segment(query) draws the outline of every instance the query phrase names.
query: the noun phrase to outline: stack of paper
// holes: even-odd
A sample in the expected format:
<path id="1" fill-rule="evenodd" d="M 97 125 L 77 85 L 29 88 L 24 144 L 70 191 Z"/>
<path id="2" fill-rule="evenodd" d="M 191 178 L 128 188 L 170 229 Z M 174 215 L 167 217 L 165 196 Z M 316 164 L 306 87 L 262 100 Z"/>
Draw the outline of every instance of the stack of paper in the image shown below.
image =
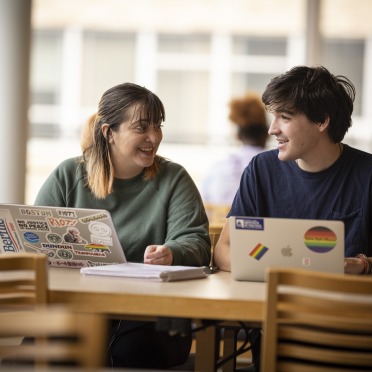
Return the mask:
<path id="1" fill-rule="evenodd" d="M 133 263 L 127 262 L 121 264 L 107 265 L 81 268 L 80 271 L 83 274 L 93 275 L 114 276 L 129 278 L 165 281 L 175 281 L 200 278 L 206 278 L 210 273 L 209 267 L 174 266 L 154 265 L 139 263 Z"/>

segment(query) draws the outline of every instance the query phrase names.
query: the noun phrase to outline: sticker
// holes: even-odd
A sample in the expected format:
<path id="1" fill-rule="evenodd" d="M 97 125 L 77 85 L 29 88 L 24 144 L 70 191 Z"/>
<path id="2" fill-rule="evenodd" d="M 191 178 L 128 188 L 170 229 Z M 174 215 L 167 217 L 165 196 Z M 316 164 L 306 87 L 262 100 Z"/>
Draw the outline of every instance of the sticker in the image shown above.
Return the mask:
<path id="1" fill-rule="evenodd" d="M 71 227 L 67 228 L 66 232 L 63 236 L 63 240 L 68 243 L 79 244 L 87 244 L 87 241 L 80 236 L 80 230 L 75 227 Z"/>
<path id="2" fill-rule="evenodd" d="M 72 250 L 73 248 L 73 246 L 69 244 L 62 244 L 46 243 L 42 243 L 42 248 L 49 249 L 67 249 Z"/>
<path id="3" fill-rule="evenodd" d="M 102 237 L 106 237 L 111 236 L 112 231 L 111 230 L 110 226 L 107 225 L 107 224 L 100 222 L 91 222 L 88 227 L 89 227 L 89 230 L 93 235 Z"/>
<path id="4" fill-rule="evenodd" d="M 2 210 L 1 213 L 4 217 L 0 218 L 0 252 L 5 252 L 3 253 L 9 252 L 13 253 L 17 252 L 24 251 L 20 241 L 20 237 L 19 237 L 14 223 L 10 215 L 9 211 L 5 210 Z"/>
<path id="5" fill-rule="evenodd" d="M 70 219 L 64 218 L 58 218 L 50 217 L 52 218 L 47 218 L 47 219 L 49 223 L 52 227 L 69 227 L 74 226 L 77 224 L 77 220 Z"/>
<path id="6" fill-rule="evenodd" d="M 30 244 L 26 241 L 23 242 L 23 243 L 25 247 L 26 247 L 35 251 L 39 253 L 47 254 L 48 251 L 47 250 L 34 245 Z"/>
<path id="7" fill-rule="evenodd" d="M 312 251 L 316 253 L 325 253 L 330 251 L 336 246 L 337 242 L 337 237 L 335 233 L 327 227 L 321 226 L 317 226 L 310 229 L 305 233 L 304 238 L 304 242 L 307 247 Z"/>
<path id="8" fill-rule="evenodd" d="M 47 240 L 52 243 L 58 244 L 62 242 L 62 238 L 59 234 L 53 233 L 48 233 L 46 236 Z"/>
<path id="9" fill-rule="evenodd" d="M 39 242 L 40 240 L 39 236 L 36 234 L 32 232 L 25 232 L 23 235 L 24 239 L 28 242 L 30 243 L 34 243 L 34 244 Z"/>
<path id="10" fill-rule="evenodd" d="M 58 215 L 58 216 L 68 218 L 76 218 L 76 212 L 73 210 L 69 210 L 61 209 L 63 210 L 57 209 L 56 211 Z"/>
<path id="11" fill-rule="evenodd" d="M 113 246 L 113 241 L 111 237 L 103 237 L 99 236 L 91 235 L 91 242 L 97 244 Z"/>
<path id="12" fill-rule="evenodd" d="M 80 251 L 76 250 L 73 252 L 77 255 L 89 257 L 89 256 L 94 257 L 106 257 L 106 252 L 96 251 Z M 109 251 L 108 253 L 110 253 Z"/>
<path id="13" fill-rule="evenodd" d="M 54 258 L 55 256 L 55 251 L 49 250 L 45 250 L 44 254 L 45 254 L 50 258 Z"/>
<path id="14" fill-rule="evenodd" d="M 109 248 L 110 247 L 104 246 L 106 245 L 96 244 L 91 244 L 93 243 L 87 245 L 86 244 L 84 248 L 91 250 L 94 252 L 106 252 L 110 253 L 111 252 Z"/>
<path id="15" fill-rule="evenodd" d="M 249 253 L 249 255 L 257 260 L 260 260 L 269 249 L 265 246 L 263 244 L 259 243 L 260 244 L 257 244 L 255 248 Z"/>
<path id="16" fill-rule="evenodd" d="M 52 216 L 52 212 L 49 210 L 38 209 L 26 208 L 19 208 L 19 211 L 21 215 L 33 216 L 37 216 L 46 217 Z"/>
<path id="17" fill-rule="evenodd" d="M 85 260 L 62 260 L 55 258 L 53 258 L 48 260 L 48 265 L 54 267 L 60 267 L 77 268 L 77 269 L 88 266 Z"/>
<path id="18" fill-rule="evenodd" d="M 61 258 L 62 259 L 64 259 L 69 260 L 73 258 L 73 255 L 71 251 L 70 250 L 60 249 L 58 250 L 57 251 L 57 256 Z"/>
<path id="19" fill-rule="evenodd" d="M 50 231 L 48 224 L 46 221 L 34 220 L 25 220 L 17 219 L 16 221 L 18 225 L 19 229 L 23 230 L 36 231 L 41 231 L 45 232 L 46 231 Z"/>
<path id="20" fill-rule="evenodd" d="M 92 216 L 83 217 L 79 219 L 81 222 L 86 224 L 91 222 L 100 220 L 109 218 L 107 217 L 109 216 L 105 213 L 98 213 L 100 214 L 90 215 Z"/>
<path id="21" fill-rule="evenodd" d="M 56 254 L 56 251 L 44 249 L 36 247 L 34 247 L 35 251 L 37 252 L 45 255 L 49 257 L 47 258 L 54 258 Z"/>
<path id="22" fill-rule="evenodd" d="M 264 230 L 264 220 L 261 218 L 246 218 L 240 217 L 235 219 L 235 225 L 236 229 L 253 230 Z"/>

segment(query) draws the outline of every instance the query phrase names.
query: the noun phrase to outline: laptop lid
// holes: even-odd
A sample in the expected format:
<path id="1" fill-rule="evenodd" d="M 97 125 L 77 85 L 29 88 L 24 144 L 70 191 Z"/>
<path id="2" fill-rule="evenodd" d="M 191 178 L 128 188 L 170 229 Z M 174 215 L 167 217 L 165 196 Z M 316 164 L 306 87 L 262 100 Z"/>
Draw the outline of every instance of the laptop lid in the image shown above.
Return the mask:
<path id="1" fill-rule="evenodd" d="M 110 214 L 107 210 L 36 206 L 9 204 L 0 204 L 0 253 L 9 252 L 36 252 L 48 255 L 48 262 L 50 266 L 59 267 L 77 268 L 127 262 Z"/>
<path id="2" fill-rule="evenodd" d="M 343 221 L 272 218 L 248 217 L 231 216 L 229 220 L 231 256 L 231 270 L 232 276 L 235 280 L 256 281 L 264 281 L 266 267 L 293 267 L 335 273 L 344 273 L 344 225 Z"/>

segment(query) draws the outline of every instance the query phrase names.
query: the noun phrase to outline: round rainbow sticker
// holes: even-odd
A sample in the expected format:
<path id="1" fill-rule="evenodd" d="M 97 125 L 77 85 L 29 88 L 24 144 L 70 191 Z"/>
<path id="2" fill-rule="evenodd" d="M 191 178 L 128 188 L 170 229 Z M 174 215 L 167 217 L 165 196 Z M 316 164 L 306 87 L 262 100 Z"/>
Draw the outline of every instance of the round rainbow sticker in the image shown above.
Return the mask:
<path id="1" fill-rule="evenodd" d="M 312 251 L 318 253 L 325 253 L 331 251 L 335 247 L 337 243 L 337 239 L 336 235 L 333 231 L 326 227 L 321 226 L 317 226 L 310 229 L 305 233 L 304 237 L 305 241 L 305 245 Z"/>

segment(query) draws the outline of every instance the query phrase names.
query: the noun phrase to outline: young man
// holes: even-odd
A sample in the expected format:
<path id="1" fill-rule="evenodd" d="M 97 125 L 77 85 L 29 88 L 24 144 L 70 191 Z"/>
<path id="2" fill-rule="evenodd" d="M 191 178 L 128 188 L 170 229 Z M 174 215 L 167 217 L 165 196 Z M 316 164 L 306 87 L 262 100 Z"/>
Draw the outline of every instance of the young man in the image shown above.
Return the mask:
<path id="1" fill-rule="evenodd" d="M 345 76 L 334 76 L 325 67 L 312 67 L 298 66 L 272 80 L 263 94 L 262 99 L 268 111 L 274 115 L 268 133 L 276 137 L 277 149 L 261 153 L 253 158 L 243 173 L 240 184 L 228 216 L 250 216 L 313 219 L 342 220 L 345 225 L 345 273 L 356 274 L 370 274 L 372 265 L 372 155 L 341 143 L 352 122 L 351 118 L 355 93 L 354 85 Z M 231 270 L 229 228 L 226 222 L 214 254 L 214 260 L 219 269 L 226 271 Z M 258 370 L 259 355 L 253 355 Z"/>

